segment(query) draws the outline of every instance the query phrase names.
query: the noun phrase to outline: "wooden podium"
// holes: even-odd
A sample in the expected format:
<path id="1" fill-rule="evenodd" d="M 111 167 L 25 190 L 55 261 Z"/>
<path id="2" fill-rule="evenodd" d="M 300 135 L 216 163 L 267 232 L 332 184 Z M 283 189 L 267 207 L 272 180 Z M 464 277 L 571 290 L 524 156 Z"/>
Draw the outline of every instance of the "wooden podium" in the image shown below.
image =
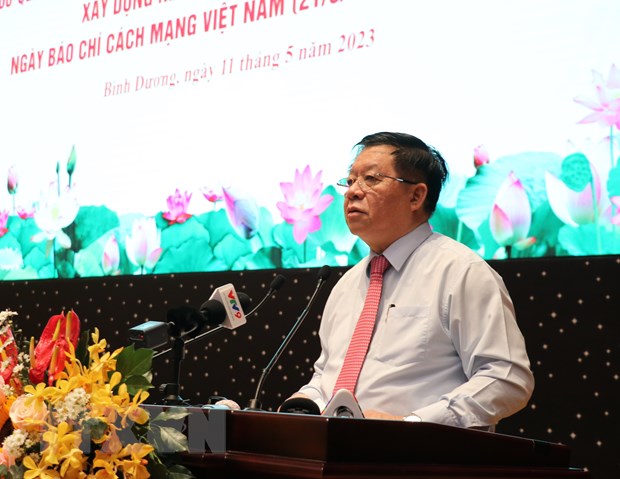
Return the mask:
<path id="1" fill-rule="evenodd" d="M 332 479 L 409 478 L 590 478 L 589 474 L 582 470 L 570 468 L 570 449 L 564 445 L 505 435 L 428 423 L 413 423 L 394 421 L 341 418 L 262 412 L 192 409 L 192 414 L 205 415 L 212 438 L 216 438 L 219 445 L 215 449 L 202 440 L 206 449 L 198 450 L 194 439 L 192 452 L 183 455 L 182 462 L 199 478 L 328 478 Z"/>

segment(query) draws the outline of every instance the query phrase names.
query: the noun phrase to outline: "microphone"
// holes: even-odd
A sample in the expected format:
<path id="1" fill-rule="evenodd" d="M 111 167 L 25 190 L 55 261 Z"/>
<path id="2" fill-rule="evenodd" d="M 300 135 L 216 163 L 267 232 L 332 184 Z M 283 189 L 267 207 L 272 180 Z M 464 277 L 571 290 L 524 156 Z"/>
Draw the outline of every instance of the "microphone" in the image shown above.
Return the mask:
<path id="1" fill-rule="evenodd" d="M 224 305 L 216 299 L 210 299 L 203 304 L 200 310 L 203 315 L 207 317 L 213 316 L 214 320 L 208 320 L 207 324 L 212 326 L 217 324 L 218 326 L 203 333 L 188 341 L 188 343 L 214 333 L 224 328 L 230 329 L 234 329 L 247 322 L 245 318 L 253 314 L 263 305 L 266 300 L 282 286 L 286 279 L 283 275 L 277 275 L 272 282 L 267 293 L 256 306 L 247 315 L 242 312 L 236 311 L 231 307 L 231 316 L 224 317 L 224 320 L 220 319 L 220 309 Z M 212 295 L 212 298 L 217 295 L 223 295 L 227 297 L 230 293 L 229 286 L 234 293 L 234 287 L 230 284 L 216 289 Z M 252 301 L 250 297 L 242 292 L 237 293 L 243 310 L 247 309 Z M 226 312 L 224 308 L 224 316 Z"/>
<path id="2" fill-rule="evenodd" d="M 209 325 L 219 325 L 228 329 L 234 329 L 247 323 L 243 309 L 249 306 L 251 299 L 244 293 L 237 293 L 233 285 L 229 283 L 215 289 L 210 298 L 200 307 L 200 311 L 206 319 L 205 323 Z M 223 315 L 223 320 L 221 319 L 222 313 L 219 309 L 219 305 L 223 305 L 224 310 Z M 213 314 L 213 319 L 208 317 Z"/>
<path id="3" fill-rule="evenodd" d="M 252 301 L 248 295 L 242 292 L 237 293 L 231 283 L 216 289 L 209 300 L 202 304 L 199 310 L 189 307 L 172 308 L 167 314 L 168 324 L 151 321 L 130 330 L 130 339 L 135 342 L 139 342 L 147 347 L 154 348 L 160 347 L 169 342 L 170 338 L 180 338 L 187 335 L 192 335 L 184 344 L 188 344 L 225 328 L 234 329 L 246 323 L 245 315 L 243 311 L 249 307 Z M 169 348 L 153 354 L 153 358 L 166 354 L 174 348 Z M 153 335 L 157 335 L 155 340 L 149 341 L 149 334 L 143 331 L 153 331 Z M 205 326 L 217 326 L 215 327 L 201 334 Z M 214 298 L 225 296 L 224 302 Z M 162 332 L 162 325 L 166 330 Z"/>
<path id="4" fill-rule="evenodd" d="M 237 293 L 231 283 L 215 289 L 209 300 L 202 304 L 199 310 L 185 306 L 170 309 L 167 314 L 170 338 L 189 336 L 195 339 L 206 326 L 221 326 L 232 330 L 246 323 L 243 308 L 247 308 L 251 302 L 250 297 L 244 293 Z"/>
<path id="5" fill-rule="evenodd" d="M 250 312 L 245 315 L 250 316 L 256 312 L 263 304 L 269 297 L 279 290 L 281 286 L 285 283 L 286 277 L 280 274 L 278 274 L 272 281 L 269 288 L 268 292 L 266 294 L 257 305 L 257 306 L 253 308 Z"/>
<path id="6" fill-rule="evenodd" d="M 319 270 L 317 284 L 313 293 L 304 310 L 301 312 L 293 326 L 276 352 L 267 365 L 263 370 L 258 382 L 254 398 L 251 399 L 246 410 L 261 410 L 261 406 L 259 398 L 264 382 L 266 378 L 294 335 L 297 331 L 308 314 L 311 307 L 319 291 L 325 283 L 331 272 L 331 268 L 327 265 L 325 265 Z"/>

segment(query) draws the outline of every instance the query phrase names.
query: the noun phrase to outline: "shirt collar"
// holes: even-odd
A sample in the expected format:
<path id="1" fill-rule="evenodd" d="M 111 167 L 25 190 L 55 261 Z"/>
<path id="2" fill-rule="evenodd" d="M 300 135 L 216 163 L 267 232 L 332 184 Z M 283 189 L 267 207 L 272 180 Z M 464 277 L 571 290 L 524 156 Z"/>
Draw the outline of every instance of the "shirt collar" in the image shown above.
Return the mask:
<path id="1" fill-rule="evenodd" d="M 405 262 L 416 249 L 431 236 L 432 232 L 429 222 L 425 222 L 393 243 L 382 253 L 387 258 L 393 268 L 398 272 Z M 367 271 L 369 271 L 370 260 L 378 254 L 372 252 L 368 258 Z"/>

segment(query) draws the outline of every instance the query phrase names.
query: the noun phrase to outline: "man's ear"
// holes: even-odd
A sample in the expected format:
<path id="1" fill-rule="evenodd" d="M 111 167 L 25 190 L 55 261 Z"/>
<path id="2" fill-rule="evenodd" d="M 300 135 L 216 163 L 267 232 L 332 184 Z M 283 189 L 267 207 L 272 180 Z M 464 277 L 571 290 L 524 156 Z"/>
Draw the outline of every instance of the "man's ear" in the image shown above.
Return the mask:
<path id="1" fill-rule="evenodd" d="M 419 183 L 412 186 L 410 193 L 410 200 L 412 211 L 418 210 L 423 208 L 424 202 L 428 193 L 428 186 L 424 183 Z"/>

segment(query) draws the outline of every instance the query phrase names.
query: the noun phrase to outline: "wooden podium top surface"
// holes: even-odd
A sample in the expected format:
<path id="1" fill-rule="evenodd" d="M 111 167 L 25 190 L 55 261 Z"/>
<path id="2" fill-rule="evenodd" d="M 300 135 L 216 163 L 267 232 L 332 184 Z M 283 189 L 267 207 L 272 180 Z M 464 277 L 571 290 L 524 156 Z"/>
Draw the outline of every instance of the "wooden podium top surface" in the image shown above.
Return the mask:
<path id="1" fill-rule="evenodd" d="M 558 479 L 589 478 L 588 472 L 570 468 L 570 449 L 564 445 L 531 439 L 429 423 L 330 417 L 251 411 L 238 411 L 189 407 L 190 414 L 183 426 L 190 443 L 190 452 L 182 455 L 184 464 L 201 477 L 261 479 L 270 478 L 340 479 L 349 478 L 361 479 L 426 477 L 441 478 L 530 478 Z M 167 406 L 148 406 L 153 414 Z"/>
<path id="2" fill-rule="evenodd" d="M 227 450 L 328 461 L 360 461 L 361 454 L 363 462 L 394 462 L 443 464 L 562 467 L 569 467 L 570 449 L 564 445 L 482 431 L 428 423 L 314 416 L 265 412 L 229 411 L 227 419 Z"/>

